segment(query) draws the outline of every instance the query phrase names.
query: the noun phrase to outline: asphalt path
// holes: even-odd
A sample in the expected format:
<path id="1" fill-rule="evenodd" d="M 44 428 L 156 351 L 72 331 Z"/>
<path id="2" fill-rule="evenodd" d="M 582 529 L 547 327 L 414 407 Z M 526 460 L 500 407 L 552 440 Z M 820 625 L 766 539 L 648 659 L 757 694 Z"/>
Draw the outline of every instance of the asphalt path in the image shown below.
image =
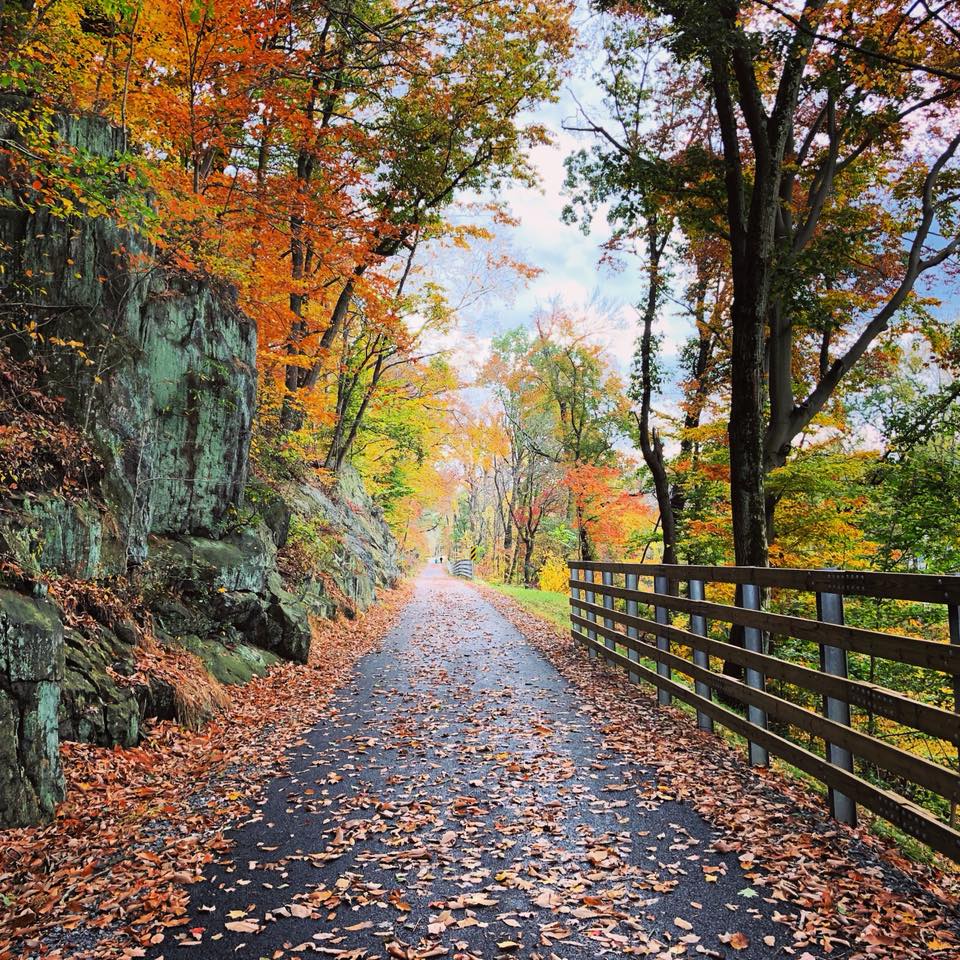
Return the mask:
<path id="1" fill-rule="evenodd" d="M 361 660 L 353 682 L 336 692 L 328 719 L 311 729 L 290 754 L 289 773 L 272 781 L 252 816 L 233 830 L 230 859 L 210 866 L 203 881 L 191 887 L 190 923 L 172 930 L 149 957 L 278 958 L 315 955 L 348 958 L 506 957 L 579 958 L 610 956 L 761 958 L 789 956 L 790 929 L 771 919 L 778 905 L 752 889 L 736 857 L 711 849 L 717 833 L 689 807 L 659 794 L 655 773 L 608 746 L 564 679 L 477 590 L 431 566 L 418 580 L 414 597 L 378 651 Z"/>

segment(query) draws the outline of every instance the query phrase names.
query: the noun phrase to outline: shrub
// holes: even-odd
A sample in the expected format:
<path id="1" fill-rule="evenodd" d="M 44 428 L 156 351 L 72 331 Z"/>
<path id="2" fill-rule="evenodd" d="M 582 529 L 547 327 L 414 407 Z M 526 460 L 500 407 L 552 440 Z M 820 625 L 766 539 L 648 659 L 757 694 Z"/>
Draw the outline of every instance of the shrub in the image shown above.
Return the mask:
<path id="1" fill-rule="evenodd" d="M 566 562 L 561 557 L 551 554 L 547 558 L 539 570 L 538 580 L 540 589 L 545 591 L 561 593 L 566 593 L 568 588 L 569 574 Z"/>

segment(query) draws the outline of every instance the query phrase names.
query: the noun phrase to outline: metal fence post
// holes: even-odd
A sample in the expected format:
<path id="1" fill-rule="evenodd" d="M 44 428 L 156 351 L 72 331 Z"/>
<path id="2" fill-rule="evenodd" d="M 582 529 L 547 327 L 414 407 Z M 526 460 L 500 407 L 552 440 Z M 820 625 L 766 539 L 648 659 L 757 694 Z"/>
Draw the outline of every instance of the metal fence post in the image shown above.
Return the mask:
<path id="1" fill-rule="evenodd" d="M 667 577 L 657 575 L 654 579 L 654 592 L 664 594 L 669 594 L 669 581 Z M 665 607 L 655 606 L 655 619 L 658 625 L 669 625 L 669 612 Z M 658 705 L 671 705 L 672 697 L 669 691 L 658 687 Z M 669 652 L 670 646 L 669 638 L 662 636 L 658 632 L 657 639 L 657 650 Z M 658 675 L 667 679 L 672 677 L 671 668 L 667 664 L 658 662 L 657 667 Z"/>
<path id="2" fill-rule="evenodd" d="M 573 622 L 572 618 L 574 615 L 578 616 L 582 615 L 582 611 L 572 601 L 570 605 L 571 623 L 571 629 L 575 629 L 579 633 L 581 628 Z M 575 567 L 568 563 L 569 576 L 571 580 L 575 581 L 581 579 L 580 571 Z M 571 585 L 570 590 L 570 600 L 575 601 L 580 599 L 580 590 L 576 587 Z"/>
<path id="3" fill-rule="evenodd" d="M 608 571 L 603 571 L 602 576 L 602 582 L 604 586 L 613 587 L 613 573 Z M 613 610 L 614 605 L 614 598 L 610 595 L 605 593 L 603 596 L 603 606 L 607 609 Z M 609 649 L 615 649 L 616 643 L 611 637 L 604 636 L 604 645 Z M 609 618 L 605 617 L 603 623 L 604 627 L 609 630 L 613 630 L 613 620 Z"/>
<path id="4" fill-rule="evenodd" d="M 742 606 L 747 609 L 759 611 L 761 607 L 760 598 L 760 590 L 755 584 L 742 584 Z M 744 627 L 744 644 L 747 651 L 763 653 L 762 631 L 754 627 Z M 751 765 L 764 767 L 769 765 L 769 755 L 766 748 L 751 741 L 749 745 L 749 757 Z M 748 720 L 753 724 L 763 729 L 767 729 L 767 713 L 759 707 L 748 704 L 747 710 Z M 748 667 L 745 672 L 746 684 L 752 688 L 763 690 L 765 686 L 765 679 L 762 673 Z"/>
<path id="5" fill-rule="evenodd" d="M 636 591 L 638 587 L 638 574 L 627 572 L 625 578 L 625 586 L 628 591 Z M 626 613 L 631 616 L 638 616 L 638 601 L 628 598 L 626 602 Z M 639 629 L 635 626 L 627 626 L 627 635 L 635 641 L 639 641 Z M 634 662 L 639 662 L 640 656 L 638 650 L 632 648 L 628 650 L 628 658 Z M 629 675 L 631 682 L 638 683 L 640 678 L 638 673 L 632 671 Z"/>
<path id="6" fill-rule="evenodd" d="M 584 579 L 591 583 L 595 583 L 595 575 L 593 570 L 584 570 Z M 595 593 L 591 590 L 586 590 L 586 601 L 591 604 L 595 603 Z M 588 620 L 595 623 L 597 619 L 595 613 L 591 609 L 586 615 Z M 587 633 L 589 640 L 596 641 L 596 630 L 588 629 Z M 596 649 L 591 646 L 589 649 L 589 656 L 594 659 L 597 655 Z"/>
<path id="7" fill-rule="evenodd" d="M 952 604 L 948 606 L 948 615 L 950 642 L 954 645 L 960 645 L 960 606 Z M 960 675 L 955 674 L 952 679 L 953 687 L 955 712 L 960 713 Z M 957 802 L 954 798 L 951 802 L 950 811 L 950 827 L 957 827 Z M 958 748 L 958 767 L 960 767 L 960 748 Z"/>
<path id="8" fill-rule="evenodd" d="M 835 646 L 820 644 L 820 666 L 824 673 L 844 678 L 848 678 L 848 659 L 846 650 Z M 817 618 L 826 623 L 842 625 L 844 621 L 843 595 L 833 593 L 817 593 Z M 841 822 L 855 826 L 857 821 L 856 805 L 852 799 L 834 788 L 828 788 L 831 815 Z M 829 719 L 849 727 L 851 723 L 850 706 L 846 701 L 823 695 L 823 713 Z M 831 764 L 849 772 L 854 772 L 853 757 L 849 750 L 825 741 L 826 757 Z"/>
<path id="9" fill-rule="evenodd" d="M 690 614 L 690 632 L 704 637 L 708 636 L 708 627 L 706 618 L 699 614 Z M 688 584 L 688 598 L 697 601 L 703 601 L 705 597 L 705 588 L 703 580 L 690 580 Z M 696 666 L 709 670 L 709 655 L 707 651 L 694 648 L 693 653 L 693 661 Z M 697 714 L 698 728 L 712 733 L 714 729 L 712 718 L 698 709 Z M 712 699 L 712 689 L 705 681 L 695 680 L 695 691 L 698 695 L 707 699 Z"/>

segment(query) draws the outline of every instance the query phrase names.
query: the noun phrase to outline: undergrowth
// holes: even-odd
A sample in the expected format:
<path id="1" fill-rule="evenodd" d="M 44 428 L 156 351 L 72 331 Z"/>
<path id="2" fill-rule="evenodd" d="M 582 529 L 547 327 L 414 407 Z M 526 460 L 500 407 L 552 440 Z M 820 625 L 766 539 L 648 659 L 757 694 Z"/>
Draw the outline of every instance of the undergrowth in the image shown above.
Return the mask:
<path id="1" fill-rule="evenodd" d="M 15 360 L 7 346 L 0 346 L 0 494 L 7 497 L 31 493 L 53 493 L 70 499 L 89 498 L 93 488 L 103 475 L 103 466 L 88 438 L 69 422 L 63 397 L 50 396 L 41 386 L 43 369 L 40 359 Z"/>

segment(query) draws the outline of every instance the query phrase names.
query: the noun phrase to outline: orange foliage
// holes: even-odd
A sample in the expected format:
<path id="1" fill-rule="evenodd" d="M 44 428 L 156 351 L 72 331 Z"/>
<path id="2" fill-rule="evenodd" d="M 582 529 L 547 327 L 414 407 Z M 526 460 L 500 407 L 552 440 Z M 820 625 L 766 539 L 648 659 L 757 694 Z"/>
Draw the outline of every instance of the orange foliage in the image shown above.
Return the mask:
<path id="1" fill-rule="evenodd" d="M 380 369 L 398 358 L 419 364 L 413 330 L 438 299 L 417 276 L 416 255 L 430 243 L 466 244 L 485 238 L 485 230 L 448 223 L 444 213 L 462 191 L 478 191 L 491 181 L 529 177 L 528 148 L 545 140 L 543 128 L 522 121 L 524 108 L 555 95 L 559 70 L 572 45 L 569 0 L 474 3 L 464 0 L 431 0 L 427 4 L 368 6 L 361 17 L 321 1 L 261 3 L 252 0 L 160 0 L 151 3 L 90 5 L 78 0 L 0 13 L 0 82 L 28 94 L 27 107 L 4 107 L 1 119 L 18 127 L 25 149 L 2 147 L 0 160 L 23 173 L 22 203 L 44 205 L 62 215 L 119 215 L 118 192 L 153 198 L 130 219 L 151 235 L 163 264 L 227 280 L 237 287 L 241 306 L 257 322 L 265 404 L 261 425 L 296 457 L 323 462 L 343 423 L 342 386 L 357 358 L 370 348 L 381 367 L 360 365 L 361 388 L 377 393 L 391 385 Z M 54 112 L 63 109 L 101 114 L 119 127 L 120 156 L 91 173 L 55 135 Z M 505 257 L 490 265 L 529 275 L 530 269 Z M 505 222 L 505 213 L 492 207 L 493 218 Z"/>
<path id="2" fill-rule="evenodd" d="M 600 552 L 612 557 L 621 557 L 626 544 L 633 535 L 651 527 L 655 518 L 654 512 L 643 495 L 623 489 L 622 471 L 615 467 L 581 463 L 568 469 L 563 482 L 573 495 L 578 525 L 586 528 L 591 542 Z"/>

